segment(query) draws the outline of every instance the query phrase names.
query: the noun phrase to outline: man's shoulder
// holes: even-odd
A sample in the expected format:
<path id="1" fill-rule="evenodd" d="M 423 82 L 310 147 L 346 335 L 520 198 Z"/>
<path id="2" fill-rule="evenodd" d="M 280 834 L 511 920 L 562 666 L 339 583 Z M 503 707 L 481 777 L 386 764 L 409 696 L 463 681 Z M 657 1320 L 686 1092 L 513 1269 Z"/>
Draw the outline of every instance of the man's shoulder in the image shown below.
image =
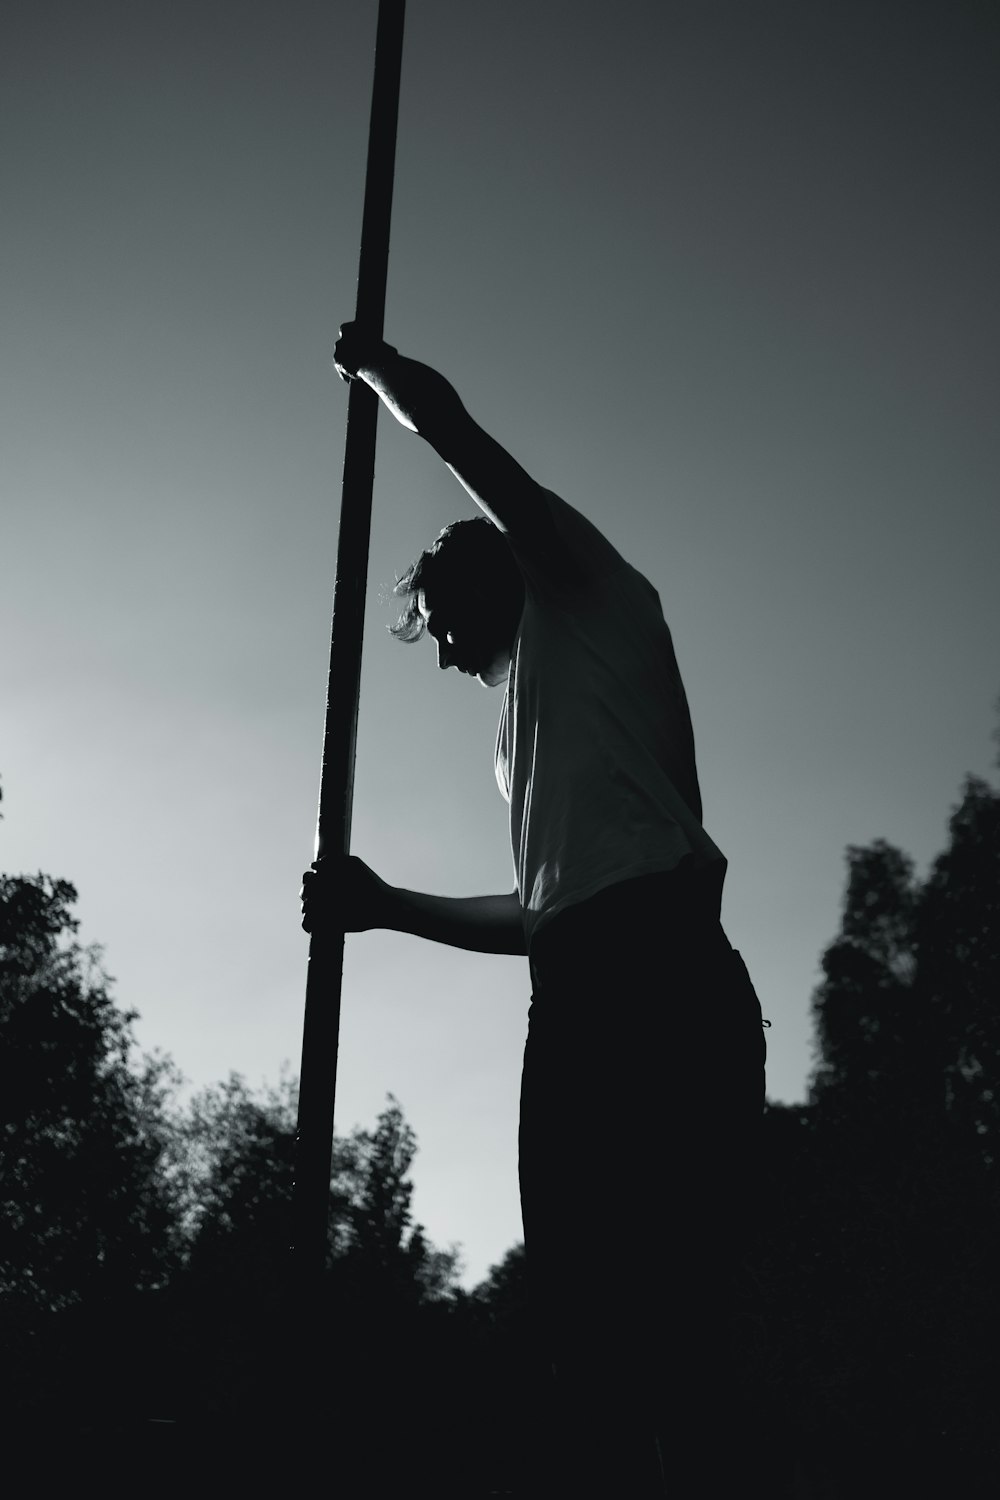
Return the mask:
<path id="1" fill-rule="evenodd" d="M 546 546 L 529 554 L 509 539 L 528 586 L 538 595 L 551 591 L 562 595 L 592 588 L 601 581 L 630 566 L 598 527 L 579 510 L 553 491 L 541 488 L 540 499 L 547 511 Z"/>

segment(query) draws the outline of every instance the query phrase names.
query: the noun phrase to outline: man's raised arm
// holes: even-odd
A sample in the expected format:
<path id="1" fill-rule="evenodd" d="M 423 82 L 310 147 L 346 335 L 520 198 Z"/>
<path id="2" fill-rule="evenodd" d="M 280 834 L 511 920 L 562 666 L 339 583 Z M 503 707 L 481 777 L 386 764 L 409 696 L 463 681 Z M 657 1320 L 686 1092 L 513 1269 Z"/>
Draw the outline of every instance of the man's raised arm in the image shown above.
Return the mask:
<path id="1" fill-rule="evenodd" d="M 431 445 L 491 521 L 523 552 L 545 552 L 557 545 L 545 492 L 510 454 L 475 422 L 466 410 L 453 386 L 433 368 L 400 355 L 392 345 L 366 340 L 355 324 L 344 324 L 334 352 L 334 364 L 344 379 L 360 378 L 373 389 L 400 424 L 417 433 Z"/>

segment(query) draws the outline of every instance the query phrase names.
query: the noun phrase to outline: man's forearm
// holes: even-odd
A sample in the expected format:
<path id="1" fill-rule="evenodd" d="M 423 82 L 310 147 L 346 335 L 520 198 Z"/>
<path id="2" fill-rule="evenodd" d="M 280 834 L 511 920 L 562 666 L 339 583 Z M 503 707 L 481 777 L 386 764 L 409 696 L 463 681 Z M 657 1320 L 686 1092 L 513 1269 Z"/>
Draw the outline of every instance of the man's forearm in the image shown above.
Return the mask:
<path id="1" fill-rule="evenodd" d="M 382 345 L 358 364 L 357 375 L 374 389 L 395 419 L 429 443 L 490 520 L 526 553 L 553 558 L 561 549 L 542 490 L 520 464 L 470 416 L 451 384 L 433 368 L 400 355 L 392 346 Z"/>
<path id="2" fill-rule="evenodd" d="M 429 366 L 400 355 L 392 346 L 383 345 L 380 350 L 359 366 L 357 375 L 376 391 L 387 408 L 402 425 L 416 432 L 439 451 L 447 450 L 471 421 L 456 391 L 445 378 Z"/>
<path id="3" fill-rule="evenodd" d="M 434 368 L 400 355 L 392 345 L 368 338 L 353 322 L 343 325 L 334 352 L 334 365 L 345 379 L 361 379 L 373 389 L 397 421 L 426 440 L 493 523 L 523 555 L 551 558 L 558 554 L 559 543 L 543 491 L 519 463 L 471 418 L 453 386 Z"/>
<path id="4" fill-rule="evenodd" d="M 448 897 L 391 888 L 390 928 L 442 943 L 475 951 L 502 954 L 523 955 L 527 953 L 520 904 L 517 893 L 471 897 Z"/>

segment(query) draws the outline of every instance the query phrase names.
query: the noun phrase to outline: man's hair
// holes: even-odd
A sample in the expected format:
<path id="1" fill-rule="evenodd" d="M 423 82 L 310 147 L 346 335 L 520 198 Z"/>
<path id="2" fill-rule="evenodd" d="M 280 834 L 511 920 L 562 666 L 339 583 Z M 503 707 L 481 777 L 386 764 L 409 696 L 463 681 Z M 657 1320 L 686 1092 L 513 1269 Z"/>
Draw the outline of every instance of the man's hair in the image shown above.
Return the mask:
<path id="1" fill-rule="evenodd" d="M 423 551 L 396 582 L 393 592 L 407 601 L 396 623 L 388 627 L 394 637 L 410 644 L 423 636 L 426 626 L 418 606 L 419 591 L 423 590 L 433 601 L 460 601 L 493 612 L 500 610 L 510 613 L 516 623 L 523 604 L 523 583 L 520 572 L 503 534 L 485 516 L 456 521 L 442 530 L 433 544 Z"/>

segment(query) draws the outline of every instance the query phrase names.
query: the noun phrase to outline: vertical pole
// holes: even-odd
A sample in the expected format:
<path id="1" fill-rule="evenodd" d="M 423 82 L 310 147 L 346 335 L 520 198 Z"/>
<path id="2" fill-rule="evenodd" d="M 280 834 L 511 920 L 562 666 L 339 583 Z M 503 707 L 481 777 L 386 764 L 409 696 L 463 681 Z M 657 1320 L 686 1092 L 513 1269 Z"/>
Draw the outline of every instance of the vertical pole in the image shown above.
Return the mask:
<path id="1" fill-rule="evenodd" d="M 378 401 L 375 392 L 359 379 L 350 383 L 326 711 L 316 836 L 316 857 L 349 852 Z M 303 1034 L 293 1197 L 292 1243 L 294 1275 L 301 1291 L 316 1284 L 325 1264 L 345 932 L 325 927 L 310 938 Z M 378 339 L 383 333 L 405 0 L 379 0 L 356 310 L 356 322 Z"/>

